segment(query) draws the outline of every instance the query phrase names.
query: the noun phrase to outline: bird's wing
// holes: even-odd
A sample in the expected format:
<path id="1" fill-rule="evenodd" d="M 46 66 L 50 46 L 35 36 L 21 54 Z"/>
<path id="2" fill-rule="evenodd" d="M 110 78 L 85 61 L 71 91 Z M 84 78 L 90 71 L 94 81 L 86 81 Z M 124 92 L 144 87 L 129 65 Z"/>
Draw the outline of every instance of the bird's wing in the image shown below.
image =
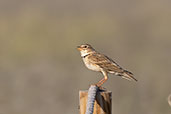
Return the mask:
<path id="1" fill-rule="evenodd" d="M 110 73 L 114 73 L 115 75 L 120 76 L 123 78 L 130 80 L 134 80 L 136 81 L 138 80 L 134 78 L 132 73 L 128 71 L 121 68 L 118 64 L 108 57 L 102 54 L 98 53 L 92 53 L 94 54 L 90 54 L 88 57 L 89 61 L 91 64 L 95 64 L 99 66 L 104 70 Z"/>
<path id="2" fill-rule="evenodd" d="M 110 72 L 113 73 L 111 72 L 116 73 L 122 73 L 124 70 L 116 63 L 111 59 L 108 57 L 102 54 L 98 53 L 94 53 L 88 56 L 88 58 L 90 63 L 95 64 L 99 66 L 106 71 Z"/>

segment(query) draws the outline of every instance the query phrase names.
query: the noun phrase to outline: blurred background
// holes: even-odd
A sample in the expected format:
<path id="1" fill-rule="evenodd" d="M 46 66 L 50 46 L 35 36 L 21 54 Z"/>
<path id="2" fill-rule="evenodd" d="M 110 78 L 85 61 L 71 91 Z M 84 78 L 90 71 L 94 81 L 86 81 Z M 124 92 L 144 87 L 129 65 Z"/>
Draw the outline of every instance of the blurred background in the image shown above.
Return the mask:
<path id="1" fill-rule="evenodd" d="M 88 70 L 84 65 L 81 59 L 80 54 L 76 49 L 77 45 L 88 43 L 92 45 L 98 51 L 107 55 L 114 60 L 124 68 L 133 72 L 138 81 L 138 83 L 128 81 L 110 74 L 109 80 L 103 86 L 113 93 L 112 104 L 112 114 L 171 114 L 171 109 L 167 102 L 167 98 L 171 91 L 171 78 L 170 74 L 171 62 L 171 1 L 167 0 L 143 0 L 139 1 L 135 0 L 86 0 L 82 1 L 78 0 L 6 0 L 0 0 L 0 114 L 79 114 L 79 98 L 78 94 L 80 90 L 87 90 L 90 84 L 98 82 L 103 76 L 99 73 Z"/>

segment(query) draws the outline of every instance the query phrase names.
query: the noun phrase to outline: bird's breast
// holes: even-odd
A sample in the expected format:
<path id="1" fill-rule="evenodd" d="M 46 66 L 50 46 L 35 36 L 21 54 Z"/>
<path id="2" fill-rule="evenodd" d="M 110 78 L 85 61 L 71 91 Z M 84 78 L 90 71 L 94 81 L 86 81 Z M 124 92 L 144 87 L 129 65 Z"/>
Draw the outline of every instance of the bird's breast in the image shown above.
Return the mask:
<path id="1" fill-rule="evenodd" d="M 85 64 L 86 67 L 91 70 L 96 71 L 100 71 L 101 70 L 99 66 L 94 64 L 93 64 L 90 62 L 85 58 L 83 58 L 83 60 Z"/>

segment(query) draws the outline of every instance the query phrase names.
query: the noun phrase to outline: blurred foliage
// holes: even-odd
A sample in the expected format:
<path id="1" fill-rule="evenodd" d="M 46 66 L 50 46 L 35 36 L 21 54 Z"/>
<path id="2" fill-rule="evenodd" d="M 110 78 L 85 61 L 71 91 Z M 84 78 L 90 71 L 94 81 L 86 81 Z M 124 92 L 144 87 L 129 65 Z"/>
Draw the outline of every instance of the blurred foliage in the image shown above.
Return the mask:
<path id="1" fill-rule="evenodd" d="M 146 0 L 140 1 L 132 0 L 128 1 L 124 0 L 107 1 L 101 0 L 88 1 L 72 0 L 54 0 L 44 1 L 40 0 L 30 1 L 24 0 L 20 1 L 4 0 L 0 0 L 0 7 L 0 64 L 0 113 L 5 114 L 53 114 L 57 113 L 72 114 L 79 113 L 78 107 L 79 103 L 78 91 L 82 89 L 88 89 L 89 85 L 96 82 L 102 78 L 101 74 L 86 69 L 82 61 L 79 53 L 76 49 L 76 46 L 85 43 L 89 43 L 96 49 L 112 58 L 122 66 L 127 69 L 133 72 L 139 83 L 130 82 L 114 76 L 110 75 L 110 79 L 104 86 L 113 92 L 113 113 L 124 114 L 142 114 L 146 113 L 151 114 L 170 114 L 171 110 L 167 102 L 167 97 L 170 92 L 171 83 L 170 82 L 171 55 L 170 51 L 171 47 L 171 14 L 170 1 L 166 0 Z"/>

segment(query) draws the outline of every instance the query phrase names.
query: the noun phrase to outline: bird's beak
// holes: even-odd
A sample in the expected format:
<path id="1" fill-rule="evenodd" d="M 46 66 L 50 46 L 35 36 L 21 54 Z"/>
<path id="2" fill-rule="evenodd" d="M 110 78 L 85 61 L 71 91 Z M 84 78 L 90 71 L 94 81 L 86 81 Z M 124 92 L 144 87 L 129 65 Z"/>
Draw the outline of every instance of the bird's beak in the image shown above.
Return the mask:
<path id="1" fill-rule="evenodd" d="M 81 51 L 81 47 L 79 46 L 77 46 L 77 50 Z"/>

